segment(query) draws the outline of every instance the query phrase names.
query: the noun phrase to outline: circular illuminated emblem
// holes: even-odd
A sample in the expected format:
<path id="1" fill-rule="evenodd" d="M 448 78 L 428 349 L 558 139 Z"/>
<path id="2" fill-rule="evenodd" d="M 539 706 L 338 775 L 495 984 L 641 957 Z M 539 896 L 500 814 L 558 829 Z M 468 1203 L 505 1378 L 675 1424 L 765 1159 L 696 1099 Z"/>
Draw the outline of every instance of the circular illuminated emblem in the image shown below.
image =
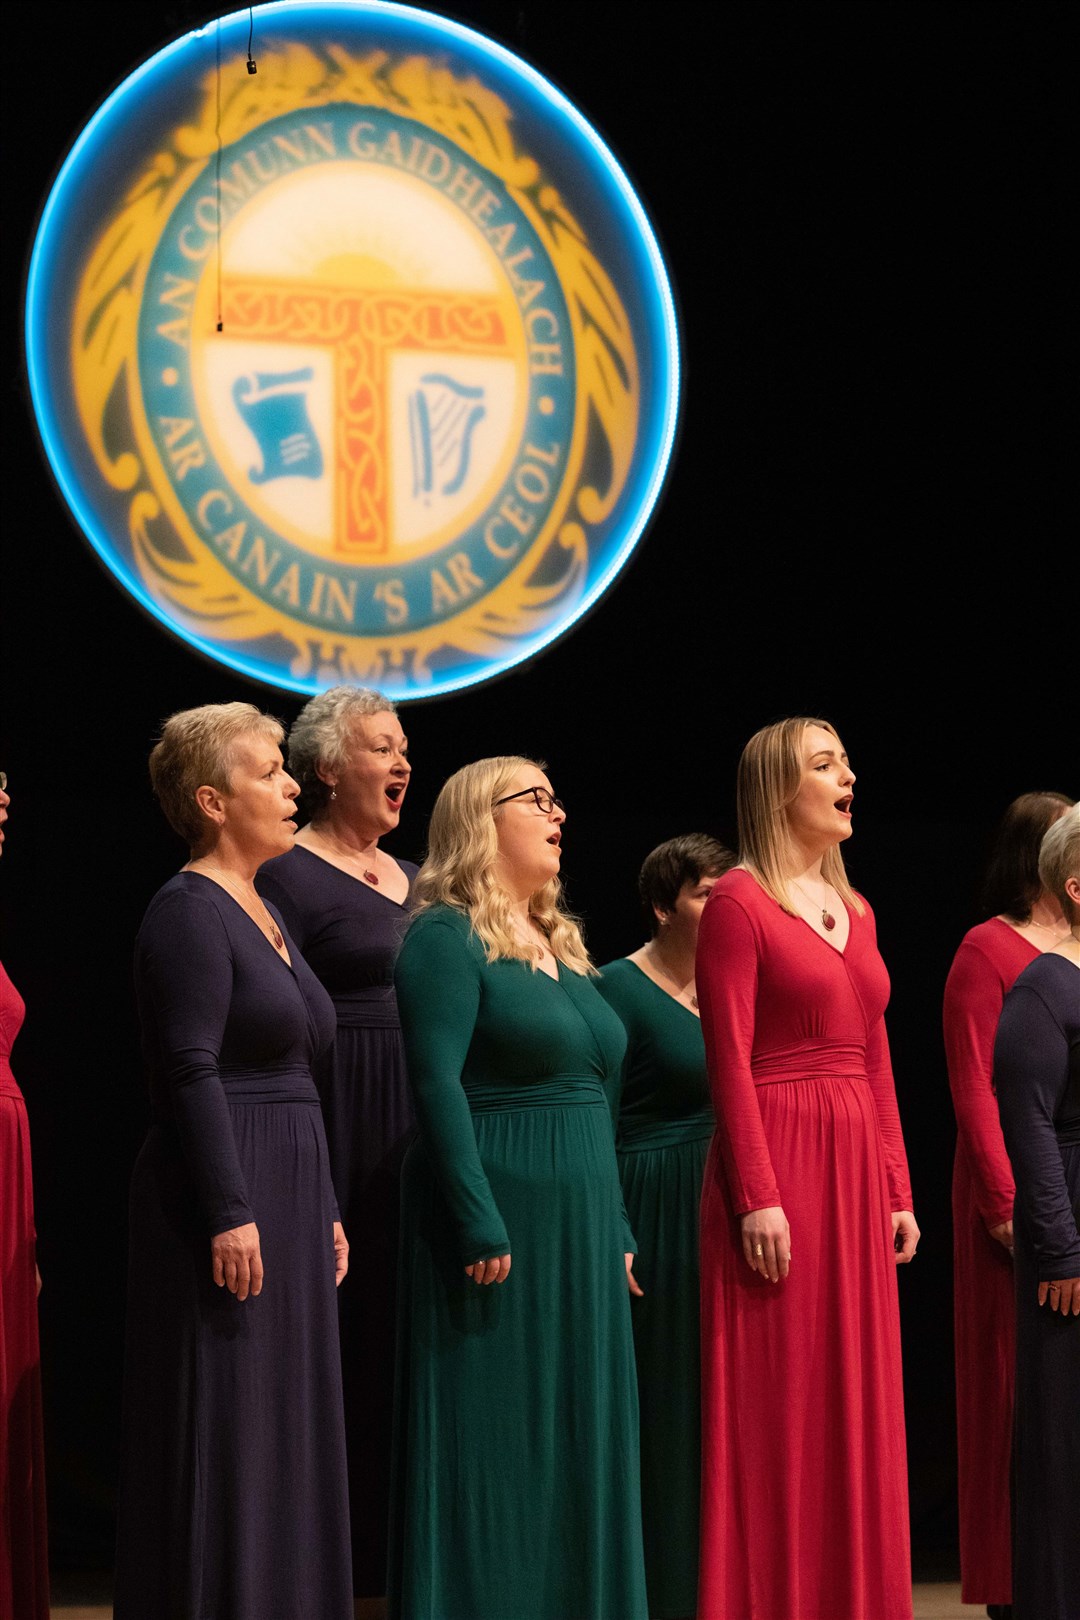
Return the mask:
<path id="1" fill-rule="evenodd" d="M 112 94 L 75 143 L 45 207 L 31 262 L 26 317 L 31 394 L 45 448 L 68 504 L 97 553 L 144 607 L 202 652 L 256 679 L 307 693 L 341 681 L 373 683 L 402 699 L 444 692 L 483 680 L 533 655 L 576 621 L 609 585 L 639 540 L 664 478 L 675 426 L 679 366 L 670 291 L 656 243 L 626 176 L 582 116 L 532 69 L 500 47 L 452 22 L 396 5 L 360 2 L 255 7 L 255 75 L 247 71 L 247 10 L 182 39 L 146 63 Z"/>

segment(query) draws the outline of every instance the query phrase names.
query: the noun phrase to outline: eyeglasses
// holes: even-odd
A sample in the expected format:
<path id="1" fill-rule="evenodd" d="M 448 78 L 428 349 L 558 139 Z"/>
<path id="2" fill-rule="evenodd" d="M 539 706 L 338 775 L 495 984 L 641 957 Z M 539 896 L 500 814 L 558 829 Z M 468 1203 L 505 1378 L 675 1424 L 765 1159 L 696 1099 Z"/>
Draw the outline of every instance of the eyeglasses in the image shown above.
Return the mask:
<path id="1" fill-rule="evenodd" d="M 493 808 L 530 794 L 533 796 L 536 806 L 543 814 L 548 815 L 555 809 L 565 812 L 564 802 L 553 796 L 547 789 L 537 786 L 533 786 L 518 791 L 495 802 Z"/>

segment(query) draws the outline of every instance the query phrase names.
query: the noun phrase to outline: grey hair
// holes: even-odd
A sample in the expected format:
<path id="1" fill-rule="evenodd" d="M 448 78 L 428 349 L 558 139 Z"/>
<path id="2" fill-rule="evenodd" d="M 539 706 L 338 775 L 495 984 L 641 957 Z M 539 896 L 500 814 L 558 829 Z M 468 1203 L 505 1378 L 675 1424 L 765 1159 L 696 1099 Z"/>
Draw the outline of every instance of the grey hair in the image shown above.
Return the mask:
<path id="1" fill-rule="evenodd" d="M 1070 925 L 1080 921 L 1080 910 L 1065 891 L 1066 881 L 1070 878 L 1080 878 L 1080 806 L 1073 805 L 1056 820 L 1043 837 L 1039 851 L 1038 867 L 1040 880 L 1045 890 L 1057 898 Z"/>
<path id="2" fill-rule="evenodd" d="M 288 759 L 290 771 L 301 787 L 304 808 L 316 817 L 328 802 L 330 789 L 318 774 L 318 769 L 342 770 L 350 753 L 352 724 L 356 719 L 383 713 L 397 714 L 395 704 L 382 693 L 372 689 L 337 685 L 321 693 L 309 701 L 291 726 L 288 737 Z"/>

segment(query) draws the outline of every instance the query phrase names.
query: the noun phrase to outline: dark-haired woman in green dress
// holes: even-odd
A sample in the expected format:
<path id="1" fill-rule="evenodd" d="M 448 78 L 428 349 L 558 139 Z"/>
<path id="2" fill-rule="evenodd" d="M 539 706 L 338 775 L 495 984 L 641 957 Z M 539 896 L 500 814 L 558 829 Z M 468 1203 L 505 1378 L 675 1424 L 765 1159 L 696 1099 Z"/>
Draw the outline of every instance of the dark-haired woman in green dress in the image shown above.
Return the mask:
<path id="1" fill-rule="evenodd" d="M 397 961 L 395 979 L 419 1134 L 403 1165 L 400 1317 L 388 1596 L 393 1620 L 645 1620 L 647 1614 L 640 1514 L 637 1395 L 629 1301 L 634 1246 L 622 1204 L 610 1112 L 625 1047 L 623 1026 L 600 995 L 577 925 L 558 905 L 562 810 L 541 767 L 512 756 L 467 765 L 443 786 L 431 819 L 428 856 L 416 882 L 417 911 Z"/>
<path id="2" fill-rule="evenodd" d="M 649 854 L 639 876 L 639 892 L 652 937 L 640 950 L 603 968 L 599 989 L 625 1025 L 628 1039 L 618 1114 L 617 1149 L 625 1206 L 641 1252 L 636 1268 L 643 1292 L 632 1307 L 641 1415 L 642 1509 L 649 1611 L 652 1620 L 682 1620 L 696 1614 L 700 1491 L 700 1378 L 698 1216 L 705 1159 L 714 1126 L 693 974 L 700 913 L 715 881 L 737 858 L 716 840 L 701 834 L 669 840 Z"/>

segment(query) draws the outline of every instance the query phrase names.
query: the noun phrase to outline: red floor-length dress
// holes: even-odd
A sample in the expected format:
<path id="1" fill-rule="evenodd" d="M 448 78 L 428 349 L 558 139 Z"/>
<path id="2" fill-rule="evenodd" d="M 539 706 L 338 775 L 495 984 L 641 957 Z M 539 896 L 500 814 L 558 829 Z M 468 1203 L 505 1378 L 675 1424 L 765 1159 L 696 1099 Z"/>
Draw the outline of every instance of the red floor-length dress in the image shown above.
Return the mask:
<path id="1" fill-rule="evenodd" d="M 1014 1183 L 992 1086 L 993 1044 L 1005 995 L 1021 971 L 1041 953 L 1001 919 L 994 918 L 968 931 L 957 952 L 944 991 L 944 1030 L 948 1070 L 958 1128 L 952 1190 L 954 1262 L 954 1307 L 962 1602 L 1003 1605 L 1011 1601 L 1010 1492 L 1015 1344 L 1014 1266 L 1006 1249 L 990 1235 L 989 1229 L 1013 1218 Z"/>
<path id="2" fill-rule="evenodd" d="M 5 1620 L 49 1620 L 40 1366 L 36 1296 L 35 1245 L 29 1133 L 24 1102 L 10 1066 L 10 1052 L 26 1011 L 22 999 L 0 964 L 0 1615 Z"/>
<path id="3" fill-rule="evenodd" d="M 850 913 L 850 935 L 843 953 L 773 901 L 746 871 L 733 871 L 720 878 L 705 908 L 699 934 L 697 982 L 717 1124 L 705 1175 L 701 1221 L 703 1410 L 702 1539 L 699 1620 L 912 1620 L 909 1526 L 898 1303 L 890 1212 L 912 1205 L 883 1017 L 889 987 L 871 913 Z M 774 1285 L 750 1270 L 742 1254 L 739 1218 L 750 1210 L 782 1204 L 792 1231 L 790 1277 Z"/>

